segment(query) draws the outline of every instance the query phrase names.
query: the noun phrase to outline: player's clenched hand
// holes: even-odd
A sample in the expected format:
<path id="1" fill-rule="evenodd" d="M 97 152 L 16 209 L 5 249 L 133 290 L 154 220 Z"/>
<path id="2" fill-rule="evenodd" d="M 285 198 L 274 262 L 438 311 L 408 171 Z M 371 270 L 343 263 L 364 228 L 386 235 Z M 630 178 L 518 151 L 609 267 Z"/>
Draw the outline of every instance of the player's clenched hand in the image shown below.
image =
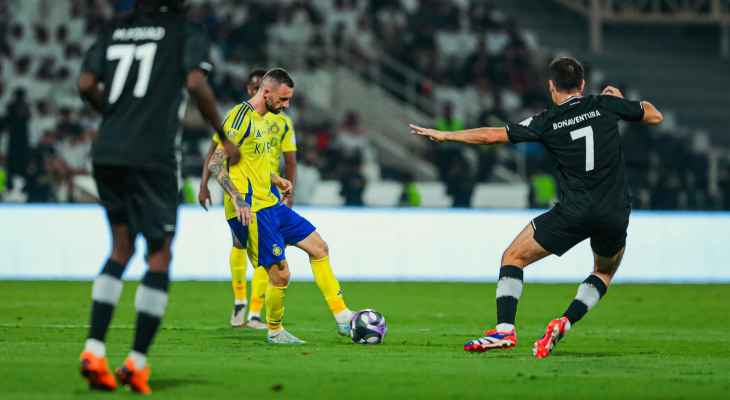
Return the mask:
<path id="1" fill-rule="evenodd" d="M 440 131 L 433 129 L 425 128 L 412 124 L 408 124 L 412 134 L 423 136 L 428 138 L 433 141 L 440 142 L 444 141 L 446 137 L 446 134 Z"/>
<path id="2" fill-rule="evenodd" d="M 207 206 L 213 205 L 212 204 L 210 193 L 208 188 L 207 185 L 202 185 L 201 183 L 200 189 L 198 195 L 198 199 L 199 203 L 206 211 L 208 210 Z"/>
<path id="3" fill-rule="evenodd" d="M 250 207 L 244 200 L 240 193 L 235 196 L 234 202 L 236 209 L 236 216 L 239 221 L 245 225 L 250 225 L 252 217 Z"/>
<path id="4" fill-rule="evenodd" d="M 617 88 L 613 86 L 607 85 L 602 92 L 602 95 L 608 95 L 617 97 L 622 98 L 624 97 L 621 91 Z"/>
<path id="5" fill-rule="evenodd" d="M 288 180 L 279 176 L 274 174 L 272 177 L 272 181 L 277 187 L 284 197 L 288 196 L 292 191 L 293 187 L 292 183 Z"/>
<path id="6" fill-rule="evenodd" d="M 235 146 L 231 141 L 227 140 L 222 143 L 227 157 L 229 161 L 229 165 L 234 165 L 238 163 L 240 159 L 240 152 L 237 146 Z"/>

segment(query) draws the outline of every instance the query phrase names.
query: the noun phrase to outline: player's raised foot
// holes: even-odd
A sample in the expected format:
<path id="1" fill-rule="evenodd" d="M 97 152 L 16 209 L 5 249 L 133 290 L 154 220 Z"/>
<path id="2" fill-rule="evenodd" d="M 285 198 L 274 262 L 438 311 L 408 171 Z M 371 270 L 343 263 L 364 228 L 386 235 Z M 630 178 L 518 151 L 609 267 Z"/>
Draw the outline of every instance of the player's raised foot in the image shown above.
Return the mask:
<path id="1" fill-rule="evenodd" d="M 234 305 L 230 319 L 230 323 L 231 327 L 237 328 L 244 327 L 245 323 L 246 305 Z"/>
<path id="2" fill-rule="evenodd" d="M 129 386 L 130 389 L 138 393 L 146 395 L 152 393 L 149 383 L 149 378 L 151 371 L 149 364 L 148 364 L 142 369 L 136 368 L 131 358 L 127 358 L 124 363 L 124 365 L 115 371 L 116 376 L 122 385 Z"/>
<path id="3" fill-rule="evenodd" d="M 114 391 L 117 387 L 117 383 L 113 375 L 109 369 L 107 361 L 105 357 L 99 357 L 88 351 L 81 352 L 80 361 L 81 364 L 80 369 L 81 374 L 88 383 L 91 389 L 109 391 Z"/>
<path id="4" fill-rule="evenodd" d="M 290 345 L 305 344 L 306 342 L 298 338 L 290 333 L 284 329 L 280 330 L 280 331 L 272 333 L 270 332 L 267 336 L 267 342 L 271 344 L 285 344 Z"/>
<path id="5" fill-rule="evenodd" d="M 533 346 L 533 354 L 536 358 L 540 359 L 548 357 L 561 339 L 570 328 L 570 321 L 565 317 L 560 317 L 562 318 L 551 320 L 546 329 L 544 336 L 536 341 Z"/>
<path id="6" fill-rule="evenodd" d="M 498 331 L 495 329 L 491 329 L 484 332 L 485 336 L 469 341 L 464 344 L 464 350 L 468 352 L 484 352 L 497 349 L 509 349 L 515 347 L 517 343 L 517 339 L 515 330 L 505 331 Z"/>
<path id="7" fill-rule="evenodd" d="M 259 317 L 253 316 L 254 317 L 250 317 L 246 323 L 246 327 L 257 330 L 264 330 L 268 329 L 267 324 L 260 319 Z"/>

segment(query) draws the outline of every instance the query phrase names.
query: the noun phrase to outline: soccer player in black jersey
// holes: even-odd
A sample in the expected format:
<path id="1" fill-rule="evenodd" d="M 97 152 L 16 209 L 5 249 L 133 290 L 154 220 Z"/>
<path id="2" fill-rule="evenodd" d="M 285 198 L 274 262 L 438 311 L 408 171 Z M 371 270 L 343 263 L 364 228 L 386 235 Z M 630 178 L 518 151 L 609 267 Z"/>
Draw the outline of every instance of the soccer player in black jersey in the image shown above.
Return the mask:
<path id="1" fill-rule="evenodd" d="M 236 146 L 226 140 L 212 91 L 206 80 L 206 74 L 211 68 L 208 40 L 202 29 L 185 20 L 182 0 L 137 0 L 134 12 L 105 26 L 85 56 L 78 84 L 82 97 L 104 116 L 92 151 L 93 175 L 112 231 L 112 252 L 93 284 L 90 330 L 81 357 L 81 372 L 93 389 L 114 390 L 117 384 L 107 365 L 105 343 L 105 336 L 122 289 L 122 274 L 134 251 L 135 236 L 142 234 L 147 244 L 146 260 L 149 266 L 136 293 L 135 302 L 137 317 L 132 351 L 116 374 L 121 383 L 140 393 L 150 393 L 148 381 L 150 370 L 146 355 L 165 312 L 169 279 L 168 267 L 171 260 L 171 243 L 176 229 L 178 190 L 176 143 L 179 132 L 179 120 L 184 110 L 183 87 L 194 97 L 202 114 L 219 134 L 227 153 L 236 161 L 240 156 Z"/>
<path id="2" fill-rule="evenodd" d="M 448 141 L 472 144 L 495 144 L 529 142 L 541 142 L 556 159 L 560 194 L 558 203 L 550 210 L 531 221 L 517 236 L 503 254 L 496 293 L 497 313 L 497 326 L 485 332 L 485 336 L 466 342 L 464 350 L 474 352 L 511 348 L 516 345 L 515 316 L 523 285 L 523 268 L 551 254 L 560 256 L 588 237 L 594 256 L 594 271 L 579 287 L 575 298 L 561 317 L 550 321 L 543 337 L 535 342 L 532 353 L 539 358 L 547 357 L 564 334 L 592 308 L 606 292 L 623 256 L 630 211 L 630 198 L 627 185 L 621 139 L 618 129 L 619 120 L 655 125 L 661 123 L 663 116 L 651 103 L 626 100 L 618 89 L 608 85 L 600 95 L 583 96 L 585 85 L 583 67 L 576 59 L 564 57 L 553 60 L 549 67 L 549 90 L 553 103 L 548 109 L 517 124 L 509 123 L 499 128 L 481 128 L 452 132 L 443 132 L 411 125 L 411 132 L 438 142 Z"/>

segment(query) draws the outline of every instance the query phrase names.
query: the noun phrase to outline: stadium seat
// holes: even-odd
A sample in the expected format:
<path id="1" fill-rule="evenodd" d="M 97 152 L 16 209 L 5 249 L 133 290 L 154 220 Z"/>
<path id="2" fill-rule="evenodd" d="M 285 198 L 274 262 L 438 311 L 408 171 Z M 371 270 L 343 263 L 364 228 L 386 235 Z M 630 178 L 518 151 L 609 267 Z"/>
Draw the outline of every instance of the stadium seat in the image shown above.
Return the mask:
<path id="1" fill-rule="evenodd" d="M 315 189 L 309 204 L 323 206 L 338 206 L 343 205 L 344 201 L 340 194 L 341 186 L 338 181 L 325 180 L 318 183 L 317 187 Z"/>
<path id="2" fill-rule="evenodd" d="M 392 207 L 397 205 L 404 186 L 396 181 L 376 181 L 367 184 L 363 197 L 364 202 L 367 206 L 386 207 Z"/>
<path id="3" fill-rule="evenodd" d="M 471 206 L 477 208 L 526 208 L 528 205 L 529 188 L 527 184 L 523 183 L 483 183 L 477 185 L 472 196 Z"/>
<path id="4" fill-rule="evenodd" d="M 440 182 L 417 182 L 417 188 L 421 196 L 421 207 L 432 207 L 434 208 L 450 207 L 454 201 L 447 194 L 445 185 Z"/>

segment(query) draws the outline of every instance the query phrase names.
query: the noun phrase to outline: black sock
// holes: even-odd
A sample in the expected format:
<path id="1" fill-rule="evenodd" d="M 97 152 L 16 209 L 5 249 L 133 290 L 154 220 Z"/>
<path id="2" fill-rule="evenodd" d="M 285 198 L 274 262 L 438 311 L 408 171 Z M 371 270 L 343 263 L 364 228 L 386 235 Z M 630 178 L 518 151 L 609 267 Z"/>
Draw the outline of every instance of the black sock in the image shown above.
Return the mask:
<path id="1" fill-rule="evenodd" d="M 160 325 L 167 303 L 167 295 L 169 283 L 169 274 L 166 272 L 154 272 L 148 271 L 143 278 L 141 283 L 137 290 L 135 303 L 137 311 L 137 317 L 135 335 L 134 339 L 133 350 L 143 354 L 146 354 Z"/>
<path id="2" fill-rule="evenodd" d="M 121 278 L 126 266 L 109 259 L 108 259 L 99 275 L 95 278 L 92 289 L 92 302 L 90 323 L 90 327 L 88 338 L 95 339 L 103 342 L 112 318 L 114 310 L 122 290 L 122 282 Z"/>
<path id="3" fill-rule="evenodd" d="M 579 321 L 605 294 L 607 291 L 607 287 L 603 281 L 596 275 L 590 275 L 579 287 L 575 298 L 571 303 L 563 315 L 568 318 L 572 325 Z"/>
<path id="4" fill-rule="evenodd" d="M 496 297 L 497 313 L 497 324 L 505 323 L 514 325 L 517 309 L 517 305 L 522 292 L 523 282 L 523 273 L 522 269 L 515 266 L 505 265 L 500 268 L 499 279 L 497 283 Z"/>

